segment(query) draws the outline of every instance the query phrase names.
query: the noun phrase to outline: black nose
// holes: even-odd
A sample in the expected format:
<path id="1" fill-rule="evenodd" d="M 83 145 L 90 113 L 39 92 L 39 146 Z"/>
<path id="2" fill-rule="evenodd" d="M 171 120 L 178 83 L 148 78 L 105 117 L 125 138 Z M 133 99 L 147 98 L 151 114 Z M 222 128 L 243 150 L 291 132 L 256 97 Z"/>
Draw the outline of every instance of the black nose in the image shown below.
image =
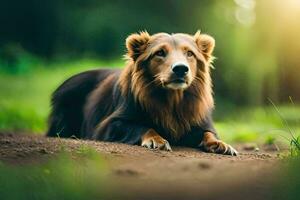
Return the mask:
<path id="1" fill-rule="evenodd" d="M 189 71 L 189 67 L 187 65 L 183 64 L 177 64 L 173 66 L 172 65 L 172 70 L 176 75 L 177 76 L 181 78 L 185 76 L 188 72 Z"/>

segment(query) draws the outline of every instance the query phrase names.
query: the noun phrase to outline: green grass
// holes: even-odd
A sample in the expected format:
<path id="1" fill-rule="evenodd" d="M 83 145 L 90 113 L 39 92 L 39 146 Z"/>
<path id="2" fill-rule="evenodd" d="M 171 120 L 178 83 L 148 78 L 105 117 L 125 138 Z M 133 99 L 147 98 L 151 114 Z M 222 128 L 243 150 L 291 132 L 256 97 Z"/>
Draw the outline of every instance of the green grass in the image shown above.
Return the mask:
<path id="1" fill-rule="evenodd" d="M 274 143 L 276 140 L 285 141 L 284 137 L 289 137 L 289 133 L 287 127 L 282 123 L 282 119 L 274 109 L 272 105 L 265 107 L 236 108 L 231 111 L 226 111 L 226 113 L 230 113 L 226 116 L 219 114 L 218 116 L 218 110 L 216 113 L 216 126 L 219 131 L 221 136 L 227 141 L 240 142 L 251 142 L 270 143 Z M 279 107 L 282 115 L 286 120 L 296 135 L 300 133 L 300 107 L 291 105 L 284 105 Z"/>
<path id="2" fill-rule="evenodd" d="M 106 62 L 102 62 L 98 60 L 91 60 L 83 59 L 72 62 L 66 62 L 39 63 L 34 66 L 28 67 L 20 73 L 10 73 L 6 71 L 0 70 L 0 130 L 27 132 L 42 133 L 46 130 L 46 123 L 50 108 L 50 96 L 57 86 L 63 82 L 67 78 L 76 73 L 101 66 L 124 66 L 124 61 Z M 273 143 L 278 139 L 282 139 L 280 135 L 287 136 L 286 128 L 282 123 L 281 119 L 271 105 L 266 107 L 254 107 L 240 108 L 226 104 L 221 101 L 217 105 L 214 116 L 216 123 L 216 127 L 222 139 L 228 142 L 253 142 L 270 143 L 270 138 L 273 138 Z M 296 135 L 300 133 L 300 106 L 295 106 L 290 105 L 286 106 L 279 106 L 280 111 L 291 127 Z"/>
<path id="3" fill-rule="evenodd" d="M 298 157 L 300 154 L 300 135 L 297 136 L 295 131 L 290 125 L 290 124 L 286 118 L 281 112 L 278 107 L 274 104 L 272 100 L 269 100 L 280 117 L 282 121 L 282 123 L 286 128 L 289 135 L 288 137 L 285 137 L 286 140 L 290 142 L 290 155 L 293 157 Z M 291 96 L 290 98 L 289 96 L 292 105 L 296 108 L 294 103 Z"/>
<path id="4" fill-rule="evenodd" d="M 59 84 L 72 75 L 76 73 L 101 66 L 122 66 L 121 61 L 105 63 L 95 60 L 81 60 L 77 62 L 62 63 L 40 64 L 37 66 L 31 67 L 35 69 L 26 71 L 21 74 L 12 74 L 4 71 L 0 71 L 0 130 L 37 132 L 38 133 L 45 131 L 47 118 L 50 110 L 50 98 L 51 94 Z"/>
<path id="5" fill-rule="evenodd" d="M 18 199 L 31 200 L 36 200 L 41 199 L 45 200 L 60 199 L 72 200 L 89 199 L 105 199 L 105 197 L 108 193 L 107 188 L 109 184 L 107 179 L 105 178 L 108 170 L 101 156 L 93 150 L 92 149 L 82 152 L 79 149 L 79 152 L 71 155 L 70 153 L 63 152 L 58 158 L 52 159 L 42 164 L 30 164 L 18 166 L 0 163 L 0 193 L 1 199 L 20 200 Z"/>

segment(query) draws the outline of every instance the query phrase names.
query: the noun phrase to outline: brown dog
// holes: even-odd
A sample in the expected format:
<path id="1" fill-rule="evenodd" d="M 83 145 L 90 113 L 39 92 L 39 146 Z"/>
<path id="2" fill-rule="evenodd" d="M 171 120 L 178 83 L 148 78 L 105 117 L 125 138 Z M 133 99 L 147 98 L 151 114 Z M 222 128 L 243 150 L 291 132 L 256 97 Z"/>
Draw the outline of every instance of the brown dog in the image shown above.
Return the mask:
<path id="1" fill-rule="evenodd" d="M 47 136 L 71 137 L 73 135 L 79 138 L 91 139 L 138 144 L 149 148 L 171 150 L 171 145 L 176 145 L 194 147 L 201 147 L 204 151 L 232 155 L 237 155 L 237 151 L 227 144 L 218 139 L 216 132 L 212 125 L 211 114 L 213 107 L 212 87 L 210 75 L 210 68 L 213 57 L 212 53 L 215 43 L 213 38 L 198 31 L 195 35 L 158 33 L 151 36 L 146 32 L 130 35 L 126 41 L 127 52 L 126 56 L 127 64 L 124 70 L 98 70 L 88 71 L 74 76 L 67 80 L 54 92 L 52 100 L 53 109 L 50 118 L 50 126 Z"/>

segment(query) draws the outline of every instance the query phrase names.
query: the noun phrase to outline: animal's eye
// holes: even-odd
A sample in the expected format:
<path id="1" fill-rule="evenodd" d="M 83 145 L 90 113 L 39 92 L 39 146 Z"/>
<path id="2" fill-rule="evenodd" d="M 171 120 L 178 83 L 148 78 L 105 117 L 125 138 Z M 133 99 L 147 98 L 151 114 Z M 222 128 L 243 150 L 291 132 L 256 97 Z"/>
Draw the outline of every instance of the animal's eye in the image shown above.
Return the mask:
<path id="1" fill-rule="evenodd" d="M 166 56 L 166 52 L 165 51 L 161 49 L 162 50 L 158 50 L 155 54 L 155 56 L 164 57 Z"/>
<path id="2" fill-rule="evenodd" d="M 194 56 L 194 53 L 191 51 L 187 51 L 187 56 L 190 57 Z"/>

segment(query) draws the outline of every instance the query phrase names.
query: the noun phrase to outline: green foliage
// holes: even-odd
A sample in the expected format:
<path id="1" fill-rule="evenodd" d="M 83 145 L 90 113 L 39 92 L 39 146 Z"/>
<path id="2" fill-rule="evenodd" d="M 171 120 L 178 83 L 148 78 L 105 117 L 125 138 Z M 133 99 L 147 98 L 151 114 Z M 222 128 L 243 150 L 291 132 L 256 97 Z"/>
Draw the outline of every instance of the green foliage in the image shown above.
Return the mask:
<path id="1" fill-rule="evenodd" d="M 286 129 L 285 133 L 286 131 L 288 134 L 288 136 L 283 136 L 284 138 L 290 142 L 290 154 L 292 157 L 299 156 L 300 154 L 300 136 L 295 136 L 296 132 L 291 128 L 289 123 L 288 122 L 288 121 L 282 114 L 279 109 L 270 98 L 269 100 L 270 102 L 273 106 L 280 118 L 285 129 Z M 294 107 L 292 108 L 295 108 L 294 102 L 293 101 L 291 97 L 290 96 L 291 103 L 292 103 Z M 296 121 L 299 122 L 299 120 Z"/>
<path id="2" fill-rule="evenodd" d="M 300 156 L 300 136 L 296 137 L 292 137 L 290 140 L 290 149 L 291 155 L 292 157 L 299 156 Z"/>
<path id="3" fill-rule="evenodd" d="M 81 144 L 77 150 L 76 151 L 77 154 L 83 156 L 93 156 L 95 154 L 95 150 L 89 146 L 85 144 Z"/>
<path id="4" fill-rule="evenodd" d="M 158 32 L 184 32 L 193 34 L 199 29 L 204 33 L 211 34 L 216 40 L 215 56 L 219 59 L 215 60 L 215 68 L 213 75 L 215 90 L 215 94 L 240 106 L 265 104 L 268 97 L 280 102 L 286 102 L 291 94 L 299 103 L 300 99 L 299 59 L 298 53 L 300 49 L 300 28 L 298 21 L 300 17 L 300 7 L 292 0 L 281 1 L 274 0 L 271 4 L 267 1 L 242 1 L 192 0 L 180 1 L 136 0 L 126 1 L 90 0 L 80 1 L 76 0 L 26 1 L 11 0 L 3 3 L 0 7 L 1 30 L 6 30 L 0 32 L 0 69 L 17 73 L 22 73 L 31 69 L 36 60 L 44 59 L 51 60 L 58 57 L 73 60 L 79 57 L 91 57 L 105 59 L 120 58 L 125 52 L 125 39 L 129 34 L 143 30 L 147 30 L 152 34 Z"/>
<path id="5" fill-rule="evenodd" d="M 243 108 L 232 105 L 231 106 L 226 104 L 225 108 L 223 107 L 222 102 L 218 101 L 216 109 L 214 116 L 216 123 L 216 127 L 220 134 L 222 138 L 226 141 L 247 142 L 251 142 L 258 141 L 263 143 L 268 142 L 272 142 L 273 138 L 279 141 L 284 141 L 283 137 L 287 137 L 289 133 L 282 129 L 282 122 L 277 113 L 272 106 L 264 107 L 243 107 Z M 296 122 L 300 120 L 299 112 L 300 114 L 300 106 L 282 105 L 280 107 L 281 113 L 285 118 L 292 128 L 296 131 L 300 131 L 300 124 Z"/>
<path id="6" fill-rule="evenodd" d="M 32 70 L 22 74 L 11 74 L 0 70 L 0 130 L 9 130 L 14 131 L 18 130 L 34 132 L 41 132 L 45 131 L 47 118 L 50 110 L 50 101 L 51 93 L 66 79 L 74 74 L 99 66 L 122 66 L 120 61 L 107 62 L 103 62 L 96 60 L 79 60 L 75 62 L 67 62 L 41 63 L 37 66 L 33 67 Z"/>
<path id="7" fill-rule="evenodd" d="M 44 164 L 32 165 L 13 166 L 6 164 L 0 163 L 0 193 L 1 199 L 20 200 L 18 199 L 29 200 L 41 200 L 64 199 L 74 200 L 87 199 L 103 199 L 107 193 L 105 190 L 106 186 L 105 174 L 107 170 L 102 159 L 95 151 L 89 150 L 89 153 L 73 155 L 66 153 L 61 154 L 58 158 L 51 160 Z"/>
<path id="8" fill-rule="evenodd" d="M 26 73 L 32 70 L 32 66 L 34 66 L 38 65 L 40 59 L 39 59 L 32 54 L 25 50 L 21 45 L 13 44 L 6 44 L 5 46 L 0 49 L 0 70 L 12 74 L 21 74 Z"/>
<path id="9" fill-rule="evenodd" d="M 274 135 L 268 135 L 265 140 L 265 144 L 270 145 L 276 144 L 275 143 L 276 139 Z"/>

